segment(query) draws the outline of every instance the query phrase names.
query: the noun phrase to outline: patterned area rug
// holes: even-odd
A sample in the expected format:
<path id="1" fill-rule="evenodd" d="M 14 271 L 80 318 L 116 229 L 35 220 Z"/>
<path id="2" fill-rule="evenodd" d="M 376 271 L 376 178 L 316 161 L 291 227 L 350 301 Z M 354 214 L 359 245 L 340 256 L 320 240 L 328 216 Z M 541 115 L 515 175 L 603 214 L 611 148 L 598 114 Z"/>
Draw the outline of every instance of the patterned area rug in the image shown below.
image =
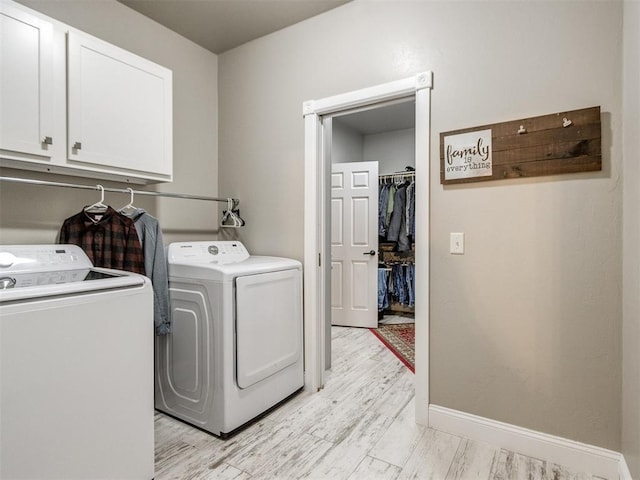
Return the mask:
<path id="1" fill-rule="evenodd" d="M 397 324 L 381 325 L 376 329 L 369 330 L 386 346 L 414 373 L 415 355 L 415 326 L 412 322 L 407 324 Z"/>

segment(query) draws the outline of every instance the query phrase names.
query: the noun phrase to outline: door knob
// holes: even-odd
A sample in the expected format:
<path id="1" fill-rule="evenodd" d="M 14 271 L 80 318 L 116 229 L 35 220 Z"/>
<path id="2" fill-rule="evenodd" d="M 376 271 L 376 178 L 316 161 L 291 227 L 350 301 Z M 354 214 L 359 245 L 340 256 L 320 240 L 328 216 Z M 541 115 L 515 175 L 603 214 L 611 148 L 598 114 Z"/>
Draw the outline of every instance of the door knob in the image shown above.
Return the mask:
<path id="1" fill-rule="evenodd" d="M 375 250 L 371 250 L 368 252 L 363 253 L 363 255 L 367 255 L 374 256 L 376 254 Z"/>

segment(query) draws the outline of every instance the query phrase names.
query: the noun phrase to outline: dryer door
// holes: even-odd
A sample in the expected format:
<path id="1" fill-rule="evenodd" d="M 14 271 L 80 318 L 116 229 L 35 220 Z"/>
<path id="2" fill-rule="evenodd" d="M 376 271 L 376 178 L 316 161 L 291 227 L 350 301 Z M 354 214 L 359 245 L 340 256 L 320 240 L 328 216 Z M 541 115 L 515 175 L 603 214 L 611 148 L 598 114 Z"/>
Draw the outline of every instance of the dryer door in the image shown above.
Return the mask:
<path id="1" fill-rule="evenodd" d="M 240 388 L 247 388 L 286 368 L 300 359 L 302 352 L 302 302 L 301 271 L 296 269 L 245 276 L 236 278 L 236 333 L 237 383 Z"/>

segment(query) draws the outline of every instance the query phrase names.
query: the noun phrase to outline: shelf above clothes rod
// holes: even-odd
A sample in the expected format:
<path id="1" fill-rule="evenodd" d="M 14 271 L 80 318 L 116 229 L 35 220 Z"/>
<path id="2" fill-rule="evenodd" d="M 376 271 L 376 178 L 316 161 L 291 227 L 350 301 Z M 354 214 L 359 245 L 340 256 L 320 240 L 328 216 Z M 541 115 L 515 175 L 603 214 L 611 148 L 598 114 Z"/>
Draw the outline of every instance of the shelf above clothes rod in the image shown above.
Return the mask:
<path id="1" fill-rule="evenodd" d="M 196 200 L 206 201 L 223 202 L 227 203 L 232 202 L 235 209 L 239 203 L 239 200 L 234 198 L 223 198 L 211 197 L 187 194 L 138 190 L 133 190 L 133 195 L 144 195 L 162 197 L 176 198 Z M 67 188 L 92 190 L 99 191 L 100 187 L 96 185 L 87 185 L 37 180 L 14 177 L 0 177 L 0 181 L 26 184 Z M 112 188 L 102 187 L 105 192 L 124 193 L 131 193 L 131 189 Z"/>

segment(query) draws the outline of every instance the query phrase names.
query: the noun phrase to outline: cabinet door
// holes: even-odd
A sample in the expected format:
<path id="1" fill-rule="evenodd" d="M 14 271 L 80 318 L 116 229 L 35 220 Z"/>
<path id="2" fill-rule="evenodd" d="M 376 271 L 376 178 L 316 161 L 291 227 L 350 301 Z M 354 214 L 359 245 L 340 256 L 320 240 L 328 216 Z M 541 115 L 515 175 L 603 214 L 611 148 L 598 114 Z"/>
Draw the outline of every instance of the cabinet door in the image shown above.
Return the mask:
<path id="1" fill-rule="evenodd" d="M 14 153 L 37 155 L 38 159 L 45 160 L 50 156 L 48 149 L 53 140 L 53 63 L 52 24 L 4 3 L 0 3 L 0 150 L 4 150 L 3 155 Z"/>
<path id="2" fill-rule="evenodd" d="M 172 174 L 172 82 L 171 71 L 161 66 L 88 35 L 70 32 L 68 38 L 68 163 L 99 170 L 159 180 L 170 181 Z"/>

